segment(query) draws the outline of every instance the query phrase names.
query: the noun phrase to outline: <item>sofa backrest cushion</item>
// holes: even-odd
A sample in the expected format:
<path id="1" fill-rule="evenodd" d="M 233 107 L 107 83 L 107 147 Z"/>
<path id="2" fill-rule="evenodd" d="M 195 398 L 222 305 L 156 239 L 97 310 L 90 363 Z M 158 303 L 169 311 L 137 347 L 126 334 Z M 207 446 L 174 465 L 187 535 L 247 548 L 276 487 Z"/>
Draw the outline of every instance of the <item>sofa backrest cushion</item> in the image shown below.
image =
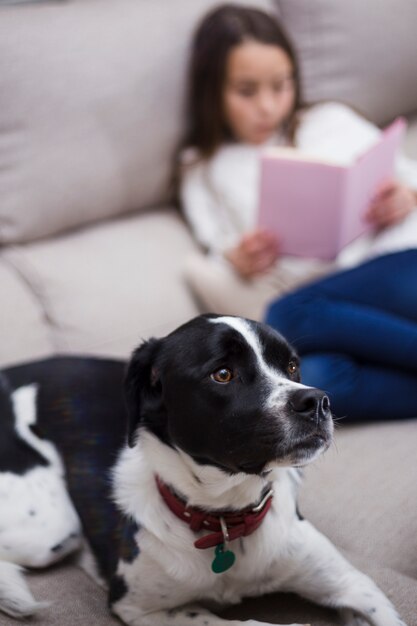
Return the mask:
<path id="1" fill-rule="evenodd" d="M 63 3 L 50 3 L 0 8 L 0 244 L 27 241 L 48 236 L 79 225 L 158 204 L 165 199 L 172 154 L 181 129 L 185 71 L 190 38 L 196 23 L 206 11 L 218 4 L 218 0 L 151 0 L 74 0 Z M 256 5 L 276 11 L 273 1 L 262 0 Z"/>
<path id="2" fill-rule="evenodd" d="M 338 100 L 352 105 L 376 123 L 385 124 L 396 116 L 408 114 L 417 111 L 417 4 L 416 0 L 276 0 L 279 13 L 289 33 L 293 37 L 300 59 L 305 99 L 311 103 L 326 100 Z"/>

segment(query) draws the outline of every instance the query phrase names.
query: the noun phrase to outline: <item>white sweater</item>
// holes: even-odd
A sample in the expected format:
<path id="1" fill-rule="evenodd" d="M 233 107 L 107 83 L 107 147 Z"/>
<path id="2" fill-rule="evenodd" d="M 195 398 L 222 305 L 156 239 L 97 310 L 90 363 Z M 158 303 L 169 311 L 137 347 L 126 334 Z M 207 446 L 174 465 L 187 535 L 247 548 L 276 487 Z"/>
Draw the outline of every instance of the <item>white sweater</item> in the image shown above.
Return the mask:
<path id="1" fill-rule="evenodd" d="M 241 143 L 223 145 L 209 161 L 198 161 L 196 152 L 192 149 L 185 150 L 182 158 L 185 168 L 180 193 L 184 214 L 198 242 L 212 253 L 220 253 L 238 243 L 242 234 L 256 228 L 260 169 L 260 153 L 266 145 L 256 146 Z M 336 103 L 326 103 L 310 108 L 303 113 L 295 139 L 295 145 L 303 151 L 342 162 L 351 160 L 375 143 L 381 131 L 375 126 L 344 105 Z M 344 250 L 337 260 L 340 265 L 350 265 L 373 255 L 417 246 L 417 211 L 413 211 L 404 221 L 375 235 L 362 237 Z M 399 180 L 417 191 L 417 162 L 402 156 L 398 158 L 396 175 Z M 283 144 L 283 137 L 273 137 L 267 145 Z"/>

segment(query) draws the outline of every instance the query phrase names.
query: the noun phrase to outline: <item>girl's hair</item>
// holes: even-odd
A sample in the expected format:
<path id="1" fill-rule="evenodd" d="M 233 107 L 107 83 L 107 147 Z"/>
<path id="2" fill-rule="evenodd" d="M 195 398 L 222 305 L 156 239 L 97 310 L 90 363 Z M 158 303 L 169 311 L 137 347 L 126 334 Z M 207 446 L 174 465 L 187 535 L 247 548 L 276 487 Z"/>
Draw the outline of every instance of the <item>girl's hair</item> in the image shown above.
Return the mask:
<path id="1" fill-rule="evenodd" d="M 295 130 L 295 115 L 301 103 L 298 63 L 292 44 L 279 22 L 271 15 L 258 9 L 229 4 L 225 4 L 213 10 L 205 17 L 196 31 L 192 45 L 189 71 L 186 116 L 186 130 L 178 149 L 173 179 L 173 187 L 177 189 L 180 175 L 179 154 L 186 147 L 196 147 L 201 158 L 210 158 L 224 141 L 234 140 L 224 120 L 223 107 L 223 90 L 228 56 L 232 48 L 248 40 L 277 46 L 286 52 L 292 63 L 294 75 L 295 95 L 293 108 L 286 123 L 288 136 L 292 141 Z"/>

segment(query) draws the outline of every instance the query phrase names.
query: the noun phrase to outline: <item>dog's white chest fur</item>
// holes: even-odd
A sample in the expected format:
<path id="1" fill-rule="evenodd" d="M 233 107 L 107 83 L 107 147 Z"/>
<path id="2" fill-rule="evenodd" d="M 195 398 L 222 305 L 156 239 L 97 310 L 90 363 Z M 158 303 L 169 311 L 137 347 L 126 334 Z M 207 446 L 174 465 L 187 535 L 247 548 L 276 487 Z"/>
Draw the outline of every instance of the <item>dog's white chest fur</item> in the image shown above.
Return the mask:
<path id="1" fill-rule="evenodd" d="M 155 473 L 172 483 L 184 487 L 191 478 L 185 467 L 192 467 L 194 478 L 198 472 L 198 490 L 204 482 L 207 487 L 206 494 L 211 492 L 209 480 L 212 480 L 212 489 L 218 490 L 221 484 L 223 493 L 217 493 L 215 500 L 219 509 L 227 503 L 234 506 L 233 498 L 240 498 L 245 491 L 248 503 L 256 501 L 262 486 L 262 479 L 243 475 L 231 477 L 214 468 L 200 468 L 189 458 L 179 463 L 178 455 L 147 432 L 143 432 L 135 448 L 124 450 L 115 469 L 115 496 L 121 509 L 133 517 L 140 527 L 136 535 L 140 553 L 133 563 L 120 562 L 118 573 L 126 579 L 129 589 L 137 588 L 134 593 L 142 597 L 140 603 L 148 611 L 172 606 L 174 595 L 177 605 L 197 599 L 213 601 L 220 604 L 238 603 L 245 596 L 259 595 L 276 589 L 278 583 L 283 587 L 291 571 L 292 554 L 299 539 L 297 529 L 300 522 L 295 511 L 295 490 L 299 478 L 296 470 L 280 468 L 274 469 L 263 483 L 273 481 L 275 494 L 271 508 L 259 529 L 251 535 L 231 542 L 229 548 L 236 556 L 235 564 L 226 572 L 216 575 L 211 568 L 214 557 L 214 548 L 200 550 L 194 547 L 194 540 L 207 533 L 194 533 L 168 509 L 156 488 Z M 154 579 L 155 586 L 147 583 Z"/>
<path id="2" fill-rule="evenodd" d="M 370 579 L 353 568 L 337 551 L 333 545 L 308 522 L 299 518 L 296 511 L 296 493 L 299 475 L 297 470 L 290 468 L 274 468 L 268 477 L 272 482 L 275 493 L 272 506 L 260 527 L 250 536 L 231 542 L 230 547 L 236 555 L 236 562 L 230 570 L 221 574 L 211 572 L 214 549 L 198 550 L 193 544 L 197 537 L 183 522 L 174 516 L 163 501 L 156 487 L 155 475 L 180 487 L 183 493 L 191 494 L 191 505 L 200 504 L 197 494 L 214 495 L 220 509 L 246 492 L 249 502 L 255 501 L 254 494 L 259 492 L 261 478 L 238 475 L 220 478 L 218 469 L 198 466 L 187 456 L 170 449 L 144 430 L 135 447 L 123 451 L 114 470 L 114 495 L 121 510 L 135 520 L 140 527 L 135 536 L 140 551 L 133 563 L 120 560 L 117 575 L 125 579 L 128 592 L 112 605 L 113 611 L 131 626 L 177 626 L 198 625 L 218 626 L 228 623 L 206 611 L 209 607 L 239 603 L 243 598 L 280 590 L 300 593 L 310 599 L 334 606 L 354 606 L 376 626 L 404 626 L 391 604 Z M 250 621 L 251 626 L 260 626 L 260 622 Z"/>

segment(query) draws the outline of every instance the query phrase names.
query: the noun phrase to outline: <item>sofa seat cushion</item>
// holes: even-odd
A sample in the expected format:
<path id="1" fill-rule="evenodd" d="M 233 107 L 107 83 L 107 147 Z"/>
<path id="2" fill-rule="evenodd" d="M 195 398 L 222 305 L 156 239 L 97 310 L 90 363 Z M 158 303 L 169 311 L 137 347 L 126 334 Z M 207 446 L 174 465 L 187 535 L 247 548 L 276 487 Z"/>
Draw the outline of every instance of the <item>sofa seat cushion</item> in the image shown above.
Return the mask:
<path id="1" fill-rule="evenodd" d="M 120 626 L 121 622 L 108 612 L 106 592 L 100 588 L 80 569 L 73 564 L 66 563 L 55 567 L 46 572 L 31 572 L 28 581 L 32 591 L 37 600 L 53 600 L 51 606 L 43 610 L 38 616 L 30 620 L 31 626 L 72 626 L 76 624 L 92 626 Z M 271 623 L 303 623 L 307 620 L 315 626 L 334 626 L 340 623 L 336 612 L 313 604 L 291 594 L 273 594 L 244 601 L 241 605 L 224 610 L 220 613 L 224 618 L 246 620 L 250 618 Z M 362 564 L 356 559 L 356 564 L 372 577 L 396 605 L 408 626 L 417 626 L 417 581 L 387 569 L 379 569 L 369 564 Z M 1 615 L 1 626 L 16 626 L 16 620 Z"/>
<path id="2" fill-rule="evenodd" d="M 335 443 L 320 460 L 306 469 L 300 502 L 301 513 L 312 522 L 339 547 L 366 558 L 382 567 L 388 567 L 417 580 L 417 536 L 415 515 L 417 508 L 417 466 L 416 461 L 417 439 L 417 420 L 409 420 L 341 427 Z M 417 595 L 415 607 L 417 616 Z"/>
<path id="3" fill-rule="evenodd" d="M 27 625 L 36 626 L 121 626 L 121 622 L 110 614 L 107 604 L 107 594 L 83 571 L 76 565 L 74 559 L 67 559 L 67 561 L 42 572 L 32 571 L 25 574 L 30 588 L 34 596 L 38 600 L 51 601 L 50 606 L 42 610 L 39 614 L 28 621 Z M 2 626 L 18 626 L 19 623 L 26 624 L 4 615 L 0 613 L 0 622 Z"/>
<path id="4" fill-rule="evenodd" d="M 7 263 L 3 255 L 0 255 L 0 291 L 1 295 L 0 318 L 0 327 L 2 331 L 0 354 L 0 366 L 6 366 L 28 360 L 40 358 L 50 355 L 53 351 L 53 342 L 49 332 L 49 327 L 36 292 L 31 284 L 27 282 L 24 275 Z"/>
<path id="5" fill-rule="evenodd" d="M 197 313 L 197 309 L 181 277 L 183 258 L 188 251 L 194 250 L 194 243 L 176 211 L 167 209 L 114 220 L 47 241 L 12 247 L 3 254 L 36 293 L 50 325 L 50 333 L 55 352 L 84 353 L 126 358 L 141 339 L 164 334 Z"/>

